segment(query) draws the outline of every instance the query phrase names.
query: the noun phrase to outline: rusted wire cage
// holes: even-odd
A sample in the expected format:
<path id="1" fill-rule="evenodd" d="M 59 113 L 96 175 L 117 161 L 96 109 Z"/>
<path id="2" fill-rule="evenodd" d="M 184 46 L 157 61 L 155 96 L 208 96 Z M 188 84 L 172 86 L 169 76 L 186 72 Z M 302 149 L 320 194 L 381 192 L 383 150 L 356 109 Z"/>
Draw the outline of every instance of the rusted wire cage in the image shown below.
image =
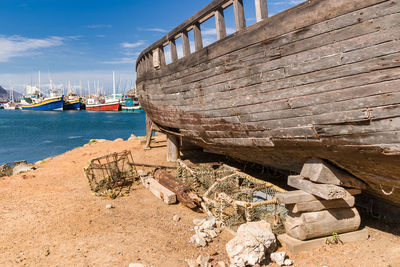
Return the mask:
<path id="1" fill-rule="evenodd" d="M 211 165 L 203 164 L 195 168 L 189 167 L 182 161 L 178 161 L 178 176 L 188 185 L 195 189 L 201 195 L 204 202 L 202 207 L 209 213 L 210 213 L 227 228 L 236 231 L 240 224 L 252 221 L 265 220 L 272 223 L 274 229 L 277 233 L 284 229 L 282 223 L 288 213 L 284 205 L 279 203 L 274 196 L 278 192 L 284 192 L 285 190 L 265 181 L 257 179 L 234 168 L 224 165 Z"/>
<path id="2" fill-rule="evenodd" d="M 84 168 L 84 171 L 88 180 L 91 191 L 98 196 L 107 196 L 111 198 L 115 198 L 128 193 L 133 183 L 138 177 L 137 171 L 134 165 L 133 159 L 130 151 L 125 150 L 119 153 L 114 153 L 102 156 L 91 160 L 88 166 Z"/>

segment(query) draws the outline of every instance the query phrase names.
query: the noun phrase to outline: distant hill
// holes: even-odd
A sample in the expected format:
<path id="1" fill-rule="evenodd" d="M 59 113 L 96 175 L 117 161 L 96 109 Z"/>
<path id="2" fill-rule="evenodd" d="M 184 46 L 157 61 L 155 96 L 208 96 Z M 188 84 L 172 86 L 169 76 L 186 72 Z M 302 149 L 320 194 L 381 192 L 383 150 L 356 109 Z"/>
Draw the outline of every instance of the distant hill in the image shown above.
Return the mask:
<path id="1" fill-rule="evenodd" d="M 8 93 L 1 85 L 0 87 L 0 102 L 3 102 L 8 100 Z"/>

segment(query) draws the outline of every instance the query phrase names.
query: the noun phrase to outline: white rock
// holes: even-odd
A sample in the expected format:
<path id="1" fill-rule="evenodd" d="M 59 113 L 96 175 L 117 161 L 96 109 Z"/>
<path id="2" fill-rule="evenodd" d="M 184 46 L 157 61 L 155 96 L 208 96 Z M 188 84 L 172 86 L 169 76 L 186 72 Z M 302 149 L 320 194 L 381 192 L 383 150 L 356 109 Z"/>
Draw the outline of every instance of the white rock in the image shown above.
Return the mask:
<path id="1" fill-rule="evenodd" d="M 116 142 L 125 141 L 121 138 L 117 138 L 119 139 L 115 139 L 114 142 Z"/>
<path id="2" fill-rule="evenodd" d="M 206 219 L 193 219 L 193 225 L 194 223 L 197 227 L 198 226 L 204 223 Z"/>
<path id="3" fill-rule="evenodd" d="M 272 261 L 276 263 L 280 266 L 284 265 L 286 256 L 286 253 L 284 252 L 278 252 L 274 253 L 271 253 L 270 257 Z"/>
<path id="4" fill-rule="evenodd" d="M 226 267 L 226 266 L 225 262 L 221 261 L 218 261 L 217 266 L 218 267 Z"/>
<path id="5" fill-rule="evenodd" d="M 199 255 L 196 261 L 199 266 L 204 267 L 208 267 L 209 265 L 208 261 L 209 262 L 210 257 L 207 253 L 207 255 L 203 256 L 205 255 Z"/>
<path id="6" fill-rule="evenodd" d="M 255 236 L 247 232 L 242 232 L 235 237 L 226 244 L 226 250 L 231 262 L 231 266 L 240 267 L 244 267 L 247 265 L 254 265 L 260 262 L 265 259 L 265 246 L 259 241 L 255 237 Z"/>
<path id="7" fill-rule="evenodd" d="M 146 265 L 138 263 L 133 263 L 129 264 L 129 267 L 146 267 Z"/>
<path id="8" fill-rule="evenodd" d="M 200 229 L 206 230 L 209 229 L 207 230 L 211 230 L 216 227 L 216 222 L 215 217 L 211 217 L 207 218 L 200 226 Z"/>
<path id="9" fill-rule="evenodd" d="M 30 166 L 25 163 L 20 163 L 16 165 L 13 169 L 13 175 L 15 175 L 26 172 L 30 171 L 34 168 Z"/>
<path id="10" fill-rule="evenodd" d="M 284 264 L 284 266 L 289 266 L 293 265 L 293 260 L 287 259 L 285 259 Z"/>
<path id="11" fill-rule="evenodd" d="M 214 231 L 216 230 L 206 230 L 205 232 L 212 238 L 216 238 L 218 236 L 216 232 Z"/>
<path id="12" fill-rule="evenodd" d="M 177 222 L 180 221 L 181 217 L 179 215 L 175 215 L 174 217 L 173 215 L 173 220 Z"/>
<path id="13" fill-rule="evenodd" d="M 262 220 L 262 221 L 253 222 L 249 222 L 245 224 L 242 224 L 238 229 L 237 233 L 240 234 L 244 232 L 247 232 L 251 234 L 266 247 L 266 251 L 270 253 L 274 251 L 276 247 L 276 240 L 275 235 L 272 231 L 270 224 Z"/>
<path id="14" fill-rule="evenodd" d="M 109 204 L 107 204 L 106 207 L 106 209 L 111 209 L 115 208 L 113 205 Z"/>

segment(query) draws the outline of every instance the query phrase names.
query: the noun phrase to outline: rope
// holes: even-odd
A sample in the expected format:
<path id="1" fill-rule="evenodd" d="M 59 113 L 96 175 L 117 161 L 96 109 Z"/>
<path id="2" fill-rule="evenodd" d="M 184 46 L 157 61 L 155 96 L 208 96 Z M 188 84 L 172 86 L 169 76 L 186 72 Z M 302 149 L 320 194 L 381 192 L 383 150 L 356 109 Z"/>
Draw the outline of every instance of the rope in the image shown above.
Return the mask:
<path id="1" fill-rule="evenodd" d="M 380 186 L 380 190 L 381 188 L 382 193 L 388 196 L 392 195 L 394 192 L 396 187 L 394 185 L 392 188 L 391 192 L 387 192 L 383 190 L 385 189 L 383 189 L 381 184 L 379 184 Z"/>

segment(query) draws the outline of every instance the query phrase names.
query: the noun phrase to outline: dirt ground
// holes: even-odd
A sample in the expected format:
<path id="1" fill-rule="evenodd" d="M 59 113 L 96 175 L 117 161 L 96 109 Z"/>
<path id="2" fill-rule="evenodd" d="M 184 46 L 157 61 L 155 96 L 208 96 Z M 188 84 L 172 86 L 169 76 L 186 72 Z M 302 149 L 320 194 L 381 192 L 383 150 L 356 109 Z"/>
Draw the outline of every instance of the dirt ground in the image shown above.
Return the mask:
<path id="1" fill-rule="evenodd" d="M 212 254 L 211 258 L 228 262 L 224 246 L 233 236 L 225 231 L 208 246 L 204 248 L 198 248 L 189 242 L 192 232 L 192 219 L 206 217 L 179 204 L 167 206 L 141 185 L 135 186 L 129 196 L 113 200 L 95 196 L 91 193 L 83 169 L 91 159 L 109 153 L 130 149 L 135 162 L 165 165 L 165 137 L 159 135 L 151 150 L 144 150 L 139 138 L 131 141 L 109 141 L 80 147 L 64 154 L 44 161 L 36 165 L 38 169 L 21 175 L 0 178 L 0 266 L 127 266 L 131 263 L 142 263 L 148 266 L 187 266 L 184 260 L 194 258 L 203 253 Z M 370 233 L 370 238 L 366 241 L 350 244 L 326 246 L 314 251 L 306 252 L 291 256 L 297 266 L 400 266 L 400 225 L 389 225 L 370 219 L 363 220 Z M 178 213 L 182 220 L 176 223 L 172 218 Z M 116 208 L 106 209 L 106 204 L 112 204 Z"/>

